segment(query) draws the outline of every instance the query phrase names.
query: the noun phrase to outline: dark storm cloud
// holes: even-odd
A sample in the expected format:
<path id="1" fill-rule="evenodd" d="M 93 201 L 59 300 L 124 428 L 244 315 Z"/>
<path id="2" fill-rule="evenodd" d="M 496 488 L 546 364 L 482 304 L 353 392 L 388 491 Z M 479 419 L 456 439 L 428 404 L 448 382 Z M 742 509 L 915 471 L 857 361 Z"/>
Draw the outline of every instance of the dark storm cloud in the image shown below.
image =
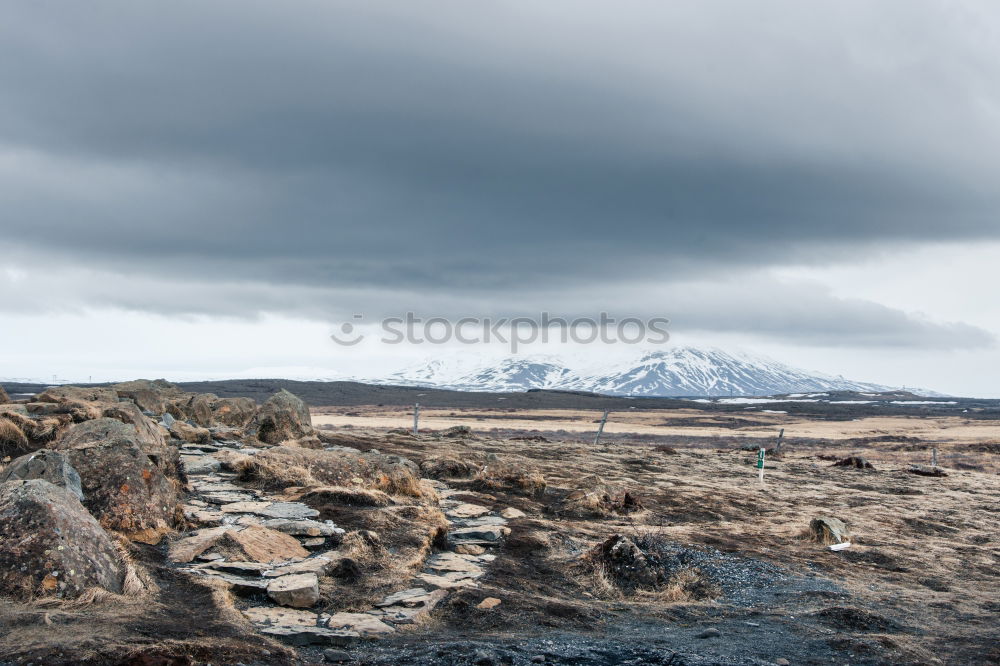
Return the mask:
<path id="1" fill-rule="evenodd" d="M 177 274 L 210 288 L 212 278 L 270 284 L 267 298 L 301 313 L 300 299 L 274 297 L 273 287 L 405 289 L 482 300 L 563 287 L 642 276 L 649 281 L 761 267 L 774 263 L 839 258 L 888 244 L 997 237 L 997 90 L 988 82 L 1000 79 L 990 19 L 929 3 L 831 3 L 822 9 L 784 1 L 746 7 L 741 3 L 518 3 L 239 2 L 8 4 L 0 30 L 0 196 L 8 257 L 47 256 L 58 262 L 161 280 Z M 896 316 L 869 314 L 867 332 L 892 337 L 899 326 Z"/>

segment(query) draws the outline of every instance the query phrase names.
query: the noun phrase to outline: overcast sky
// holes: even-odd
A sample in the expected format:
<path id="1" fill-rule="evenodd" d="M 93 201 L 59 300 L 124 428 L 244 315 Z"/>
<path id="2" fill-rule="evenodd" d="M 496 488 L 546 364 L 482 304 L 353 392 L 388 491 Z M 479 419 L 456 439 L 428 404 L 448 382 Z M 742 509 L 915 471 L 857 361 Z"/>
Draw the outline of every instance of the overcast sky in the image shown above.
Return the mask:
<path id="1" fill-rule="evenodd" d="M 930 1 L 564 1 L 284 2 L 3 2 L 0 53 L 0 377 L 122 378 L 152 374 L 175 378 L 262 373 L 378 373 L 429 349 L 337 348 L 326 334 L 360 312 L 369 321 L 411 310 L 430 316 L 594 315 L 669 317 L 677 341 L 738 346 L 806 367 L 862 380 L 1000 397 L 1000 10 L 994 2 Z"/>

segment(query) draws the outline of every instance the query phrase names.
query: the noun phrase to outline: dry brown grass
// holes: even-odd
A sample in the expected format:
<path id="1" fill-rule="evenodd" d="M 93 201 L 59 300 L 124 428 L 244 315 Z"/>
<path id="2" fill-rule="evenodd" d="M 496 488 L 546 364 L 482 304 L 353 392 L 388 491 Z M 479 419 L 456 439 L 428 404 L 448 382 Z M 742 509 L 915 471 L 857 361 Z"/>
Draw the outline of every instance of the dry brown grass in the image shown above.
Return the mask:
<path id="1" fill-rule="evenodd" d="M 319 481 L 313 477 L 308 467 L 296 462 L 273 457 L 258 455 L 241 459 L 236 462 L 234 467 L 240 481 L 250 486 L 266 490 L 282 490 L 288 487 L 321 485 Z"/>
<path id="2" fill-rule="evenodd" d="M 545 492 L 547 484 L 544 476 L 536 470 L 525 466 L 520 462 L 502 461 L 498 459 L 487 462 L 483 469 L 475 476 L 475 480 L 482 487 L 486 489 L 514 489 L 530 495 L 539 495 Z"/>
<path id="3" fill-rule="evenodd" d="M 382 507 L 389 506 L 393 500 L 384 491 L 361 488 L 351 488 L 340 486 L 307 487 L 302 493 L 297 495 L 298 500 L 312 506 L 328 504 L 358 507 Z"/>
<path id="4" fill-rule="evenodd" d="M 30 443 L 27 437 L 21 428 L 14 422 L 8 418 L 0 418 L 0 457 L 16 457 L 28 452 L 30 448 Z"/>

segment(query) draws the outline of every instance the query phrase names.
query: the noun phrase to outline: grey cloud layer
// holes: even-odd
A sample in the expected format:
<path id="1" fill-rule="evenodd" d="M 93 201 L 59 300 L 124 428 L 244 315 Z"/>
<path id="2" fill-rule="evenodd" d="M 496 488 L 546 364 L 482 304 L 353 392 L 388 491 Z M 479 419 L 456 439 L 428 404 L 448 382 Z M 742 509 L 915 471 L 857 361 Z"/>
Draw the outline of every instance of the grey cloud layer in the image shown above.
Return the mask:
<path id="1" fill-rule="evenodd" d="M 68 266 L 88 266 L 156 281 L 178 274 L 205 287 L 204 300 L 221 302 L 234 282 L 276 311 L 302 311 L 303 290 L 418 290 L 426 297 L 488 303 L 515 302 L 544 285 L 556 301 L 564 291 L 610 281 L 670 282 L 793 261 L 821 261 L 891 244 L 999 237 L 1000 155 L 998 13 L 990 4 L 953 6 L 930 2 L 834 3 L 804 7 L 798 2 L 591 3 L 587 2 L 422 3 L 260 2 L 174 2 L 156 9 L 136 3 L 26 3 L 7 6 L 0 30 L 0 225 L 12 260 L 46 255 Z M 850 315 L 873 345 L 907 335 L 930 342 L 927 325 L 887 309 L 862 316 Z M 155 298 L 136 298 L 133 307 L 172 311 Z M 973 340 L 980 334 L 949 330 L 944 337 Z M 716 318 L 719 328 L 750 324 Z"/>

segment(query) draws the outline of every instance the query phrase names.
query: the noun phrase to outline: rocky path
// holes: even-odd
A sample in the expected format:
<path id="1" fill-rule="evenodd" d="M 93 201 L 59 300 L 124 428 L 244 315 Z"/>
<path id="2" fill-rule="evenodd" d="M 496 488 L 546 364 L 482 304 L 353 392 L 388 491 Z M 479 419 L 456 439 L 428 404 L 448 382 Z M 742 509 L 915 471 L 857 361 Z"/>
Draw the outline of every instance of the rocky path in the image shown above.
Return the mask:
<path id="1" fill-rule="evenodd" d="M 258 452 L 233 440 L 183 445 L 181 458 L 192 492 L 184 507 L 186 520 L 201 527 L 170 546 L 170 559 L 190 575 L 219 579 L 250 600 L 253 605 L 242 612 L 262 633 L 296 645 L 314 644 L 344 646 L 363 638 L 378 639 L 414 625 L 455 588 L 474 587 L 495 555 L 490 552 L 508 532 L 506 517 L 516 517 L 514 508 L 497 515 L 485 507 L 451 498 L 458 493 L 441 482 L 433 481 L 449 524 L 449 551 L 432 554 L 425 562 L 423 569 L 401 589 L 363 612 L 329 614 L 312 609 L 319 601 L 319 579 L 337 566 L 343 556 L 336 550 L 345 531 L 331 522 L 316 520 L 319 512 L 302 503 L 288 501 L 239 484 L 236 474 L 226 472 L 214 453 L 227 449 L 251 456 Z"/>

